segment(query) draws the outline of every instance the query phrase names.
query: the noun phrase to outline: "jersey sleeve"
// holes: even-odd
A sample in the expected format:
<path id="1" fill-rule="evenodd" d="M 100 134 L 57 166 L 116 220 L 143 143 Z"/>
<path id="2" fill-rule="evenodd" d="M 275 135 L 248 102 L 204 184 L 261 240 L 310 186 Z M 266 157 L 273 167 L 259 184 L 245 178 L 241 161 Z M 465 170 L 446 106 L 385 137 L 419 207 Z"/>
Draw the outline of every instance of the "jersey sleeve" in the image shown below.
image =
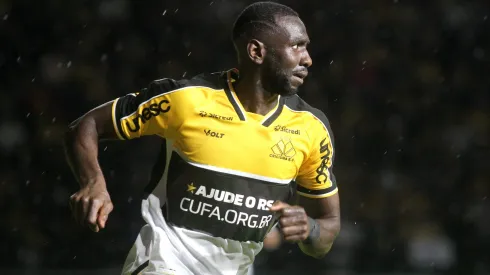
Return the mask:
<path id="1" fill-rule="evenodd" d="M 337 193 L 338 190 L 334 174 L 332 170 L 334 159 L 334 151 L 333 136 L 327 119 L 325 115 L 318 111 L 310 125 L 308 133 L 311 140 L 311 148 L 309 157 L 303 162 L 299 170 L 297 178 L 297 193 L 299 195 L 311 198 L 325 198 Z"/>
<path id="2" fill-rule="evenodd" d="M 178 117 L 176 113 L 177 108 L 176 104 L 184 104 L 173 92 L 184 87 L 179 82 L 171 79 L 163 79 L 151 82 L 149 86 L 137 93 L 129 94 L 115 99 L 112 104 L 112 119 L 117 136 L 121 139 L 132 139 L 147 135 L 157 135 L 168 138 L 172 131 L 172 127 L 178 125 Z"/>

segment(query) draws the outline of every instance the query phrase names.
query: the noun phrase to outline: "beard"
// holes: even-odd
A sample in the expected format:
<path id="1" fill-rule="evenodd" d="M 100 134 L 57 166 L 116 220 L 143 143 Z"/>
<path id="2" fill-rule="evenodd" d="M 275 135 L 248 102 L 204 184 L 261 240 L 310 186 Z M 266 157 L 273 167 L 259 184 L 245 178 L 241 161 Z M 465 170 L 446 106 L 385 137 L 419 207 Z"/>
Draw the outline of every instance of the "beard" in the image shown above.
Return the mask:
<path id="1" fill-rule="evenodd" d="M 292 70 L 282 69 L 281 64 L 274 54 L 265 60 L 264 65 L 263 76 L 262 80 L 264 88 L 268 91 L 275 94 L 279 94 L 281 96 L 289 96 L 297 94 L 298 87 L 294 86 L 291 81 L 293 75 Z"/>

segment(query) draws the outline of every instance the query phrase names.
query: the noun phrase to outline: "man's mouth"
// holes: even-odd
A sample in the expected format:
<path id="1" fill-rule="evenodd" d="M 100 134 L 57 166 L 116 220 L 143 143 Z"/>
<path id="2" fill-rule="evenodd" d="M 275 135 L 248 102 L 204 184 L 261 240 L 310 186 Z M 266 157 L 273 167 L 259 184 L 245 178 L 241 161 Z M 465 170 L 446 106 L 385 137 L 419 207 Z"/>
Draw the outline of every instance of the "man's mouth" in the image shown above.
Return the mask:
<path id="1" fill-rule="evenodd" d="M 308 73 L 306 70 L 302 70 L 302 71 L 293 72 L 293 76 L 297 77 L 303 80 L 303 79 L 307 77 Z"/>
<path id="2" fill-rule="evenodd" d="M 300 82 L 300 84 L 303 84 L 305 78 L 307 77 L 308 73 L 306 70 L 301 70 L 303 71 L 299 71 L 293 72 L 293 77 L 297 79 L 298 82 Z"/>

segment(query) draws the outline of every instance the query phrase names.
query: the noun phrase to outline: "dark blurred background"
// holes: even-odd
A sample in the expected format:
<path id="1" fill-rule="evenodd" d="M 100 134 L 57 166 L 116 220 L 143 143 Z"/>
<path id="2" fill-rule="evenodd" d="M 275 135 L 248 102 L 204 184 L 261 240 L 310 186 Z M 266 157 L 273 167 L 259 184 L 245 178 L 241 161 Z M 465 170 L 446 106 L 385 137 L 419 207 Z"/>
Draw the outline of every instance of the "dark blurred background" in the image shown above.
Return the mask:
<path id="1" fill-rule="evenodd" d="M 289 0 L 280 2 L 296 9 L 304 20 L 312 40 L 310 51 L 314 65 L 300 95 L 314 106 L 324 111 L 330 120 L 336 142 L 336 161 L 334 169 L 339 184 L 342 208 L 342 233 L 326 259 L 319 261 L 303 256 L 294 245 L 281 245 L 278 250 L 261 252 L 254 267 L 257 274 L 490 274 L 490 2 L 446 0 L 423 1 L 387 0 Z M 139 214 L 141 195 L 146 184 L 161 141 L 152 137 L 125 142 L 103 142 L 100 147 L 100 157 L 115 207 L 106 230 L 98 234 L 76 226 L 70 215 L 67 199 L 78 187 L 64 159 L 60 138 L 69 123 L 93 107 L 119 96 L 138 90 L 152 80 L 164 77 L 179 78 L 231 68 L 236 64 L 229 33 L 235 17 L 250 1 L 215 0 L 146 1 L 114 0 L 41 1 L 0 0 L 0 274 L 117 274 L 142 224 Z"/>

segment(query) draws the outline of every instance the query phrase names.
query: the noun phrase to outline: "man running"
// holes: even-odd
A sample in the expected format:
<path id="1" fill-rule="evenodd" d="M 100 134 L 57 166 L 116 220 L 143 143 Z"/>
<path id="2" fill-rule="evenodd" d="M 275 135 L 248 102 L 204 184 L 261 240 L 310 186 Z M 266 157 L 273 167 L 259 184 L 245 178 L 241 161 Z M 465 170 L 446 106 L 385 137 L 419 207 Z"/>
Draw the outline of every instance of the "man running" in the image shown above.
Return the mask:
<path id="1" fill-rule="evenodd" d="M 80 185 L 80 190 L 71 197 L 71 207 L 76 220 L 96 232 L 104 228 L 113 207 L 97 158 L 99 139 L 132 139 L 147 135 L 156 135 L 166 140 L 159 159 L 154 168 L 154 177 L 146 188 L 147 196 L 142 202 L 142 216 L 146 222 L 127 258 L 123 268 L 122 274 L 224 274 L 247 274 L 267 235 L 274 226 L 285 241 L 296 242 L 304 253 L 319 258 L 328 252 L 340 229 L 340 216 L 338 190 L 332 170 L 334 155 L 333 138 L 326 115 L 306 103 L 296 95 L 297 89 L 304 81 L 312 62 L 307 49 L 309 38 L 304 25 L 296 12 L 286 6 L 270 2 L 259 2 L 245 8 L 235 22 L 232 36 L 238 59 L 238 68 L 223 72 L 199 75 L 190 79 L 157 79 L 140 92 L 123 96 L 93 109 L 71 124 L 65 142 L 67 159 Z"/>

